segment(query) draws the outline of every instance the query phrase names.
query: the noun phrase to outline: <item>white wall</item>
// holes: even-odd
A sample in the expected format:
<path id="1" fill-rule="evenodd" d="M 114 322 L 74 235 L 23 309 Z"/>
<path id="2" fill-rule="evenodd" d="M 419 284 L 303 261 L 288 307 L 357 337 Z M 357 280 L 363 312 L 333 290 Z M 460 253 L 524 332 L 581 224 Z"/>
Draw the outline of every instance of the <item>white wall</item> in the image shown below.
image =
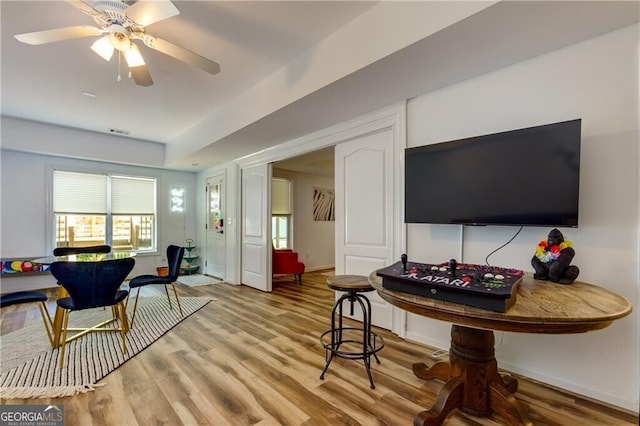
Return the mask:
<path id="1" fill-rule="evenodd" d="M 2 132 L 2 149 L 63 156 L 74 158 L 104 161 L 111 163 L 132 164 L 153 167 L 163 167 L 165 148 L 164 144 L 135 139 L 113 134 L 107 134 L 65 127 L 39 122 L 25 120 L 6 116 L 2 116 L 1 120 Z"/>
<path id="2" fill-rule="evenodd" d="M 299 259 L 305 263 L 305 270 L 310 271 L 331 268 L 335 266 L 335 221 L 313 221 L 313 191 L 315 187 L 334 189 L 334 178 L 302 173 L 296 173 L 283 170 L 274 169 L 273 176 L 292 179 L 294 201 L 293 212 L 293 248 L 299 255 Z"/>
<path id="3" fill-rule="evenodd" d="M 155 267 L 166 263 L 166 248 L 168 244 L 186 245 L 185 238 L 196 238 L 196 223 L 195 219 L 196 193 L 195 189 L 196 173 L 170 171 L 151 168 L 136 167 L 100 162 L 71 159 L 44 155 L 23 153 L 3 149 L 0 153 L 1 177 L 0 187 L 1 195 L 0 218 L 0 258 L 39 257 L 50 255 L 53 249 L 52 242 L 52 173 L 54 168 L 80 172 L 115 173 L 137 176 L 154 177 L 158 179 L 158 253 L 138 255 L 131 276 L 147 273 L 155 273 Z M 1 284 L 1 292 L 51 287 L 55 286 L 55 280 L 49 275 L 3 278 Z M 169 214 L 169 191 L 172 186 L 183 186 L 186 190 L 187 213 L 183 215 Z M 6 137 L 3 133 L 3 144 Z"/>
<path id="4" fill-rule="evenodd" d="M 561 229 L 567 238 L 572 240 L 577 253 L 573 263 L 581 268 L 579 280 L 603 286 L 628 298 L 636 308 L 634 313 L 603 330 L 586 334 L 557 336 L 508 333 L 496 333 L 496 341 L 503 341 L 496 351 L 499 365 L 503 368 L 632 410 L 638 411 L 639 371 L 639 322 L 638 318 L 639 286 L 638 209 L 639 203 L 638 150 L 638 26 L 633 26 L 413 99 L 408 103 L 407 134 L 409 147 L 418 146 L 465 137 L 582 117 L 582 136 L 579 229 Z M 518 227 L 495 227 L 463 228 L 452 225 L 407 225 L 407 255 L 414 261 L 439 262 L 454 258 L 471 263 L 484 263 L 485 256 L 511 238 Z M 538 241 L 545 239 L 549 228 L 526 228 L 514 241 L 491 257 L 491 263 L 532 271 L 530 261 Z M 410 315 L 407 328 L 408 338 L 442 348 L 449 347 L 449 324 Z M 540 173 L 551 172 L 541 163 Z"/>

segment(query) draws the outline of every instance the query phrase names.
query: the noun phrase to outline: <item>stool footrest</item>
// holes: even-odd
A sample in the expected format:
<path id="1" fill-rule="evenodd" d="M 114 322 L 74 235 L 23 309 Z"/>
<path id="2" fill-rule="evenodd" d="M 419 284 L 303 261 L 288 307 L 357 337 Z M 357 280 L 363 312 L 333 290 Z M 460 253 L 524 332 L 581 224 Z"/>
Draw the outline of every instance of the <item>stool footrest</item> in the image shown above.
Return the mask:
<path id="1" fill-rule="evenodd" d="M 348 339 L 343 339 L 337 342 L 332 346 L 331 342 L 326 342 L 326 336 L 333 332 L 334 333 L 340 333 L 351 330 L 355 331 L 362 332 L 362 329 L 354 327 L 342 327 L 344 328 L 333 330 L 326 330 L 321 336 L 321 342 L 325 350 L 331 352 L 336 356 L 347 359 L 363 359 L 375 354 L 383 348 L 385 344 L 383 338 L 374 332 L 369 333 L 371 338 L 366 350 L 362 352 L 363 344 L 362 340 Z M 349 343 L 360 346 L 359 350 L 340 350 L 341 345 Z"/>

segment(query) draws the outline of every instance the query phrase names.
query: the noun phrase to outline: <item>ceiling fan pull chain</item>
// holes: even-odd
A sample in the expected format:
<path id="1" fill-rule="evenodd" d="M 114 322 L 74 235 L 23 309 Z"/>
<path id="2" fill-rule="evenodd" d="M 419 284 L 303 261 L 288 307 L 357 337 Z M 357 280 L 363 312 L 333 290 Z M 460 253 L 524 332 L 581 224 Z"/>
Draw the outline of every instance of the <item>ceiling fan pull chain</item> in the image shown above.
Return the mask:
<path id="1" fill-rule="evenodd" d="M 122 52 L 120 51 L 118 51 L 118 69 L 117 82 L 119 83 L 122 81 L 121 76 L 121 64 Z"/>

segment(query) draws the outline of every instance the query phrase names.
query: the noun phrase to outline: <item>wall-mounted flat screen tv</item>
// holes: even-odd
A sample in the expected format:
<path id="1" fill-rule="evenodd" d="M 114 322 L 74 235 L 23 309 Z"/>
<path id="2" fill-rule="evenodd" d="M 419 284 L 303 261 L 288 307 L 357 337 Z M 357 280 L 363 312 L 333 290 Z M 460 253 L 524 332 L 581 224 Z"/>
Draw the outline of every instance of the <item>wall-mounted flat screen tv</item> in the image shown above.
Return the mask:
<path id="1" fill-rule="evenodd" d="M 578 227 L 578 212 L 580 169 L 581 119 L 566 121 L 405 149 L 405 223 L 571 227 Z"/>

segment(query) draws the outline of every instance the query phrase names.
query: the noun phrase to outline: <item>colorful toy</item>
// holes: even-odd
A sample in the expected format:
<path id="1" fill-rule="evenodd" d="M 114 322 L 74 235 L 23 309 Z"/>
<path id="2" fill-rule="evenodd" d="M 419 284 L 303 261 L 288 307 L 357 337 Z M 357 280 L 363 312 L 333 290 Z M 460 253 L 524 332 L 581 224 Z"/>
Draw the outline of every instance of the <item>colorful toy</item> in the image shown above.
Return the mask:
<path id="1" fill-rule="evenodd" d="M 579 274 L 579 268 L 570 264 L 575 254 L 571 241 L 565 240 L 563 235 L 558 229 L 554 228 L 549 232 L 547 240 L 543 240 L 538 243 L 535 253 L 531 261 L 533 267 L 535 271 L 534 275 L 534 279 L 547 280 L 562 284 L 569 284 L 573 283 Z"/>

